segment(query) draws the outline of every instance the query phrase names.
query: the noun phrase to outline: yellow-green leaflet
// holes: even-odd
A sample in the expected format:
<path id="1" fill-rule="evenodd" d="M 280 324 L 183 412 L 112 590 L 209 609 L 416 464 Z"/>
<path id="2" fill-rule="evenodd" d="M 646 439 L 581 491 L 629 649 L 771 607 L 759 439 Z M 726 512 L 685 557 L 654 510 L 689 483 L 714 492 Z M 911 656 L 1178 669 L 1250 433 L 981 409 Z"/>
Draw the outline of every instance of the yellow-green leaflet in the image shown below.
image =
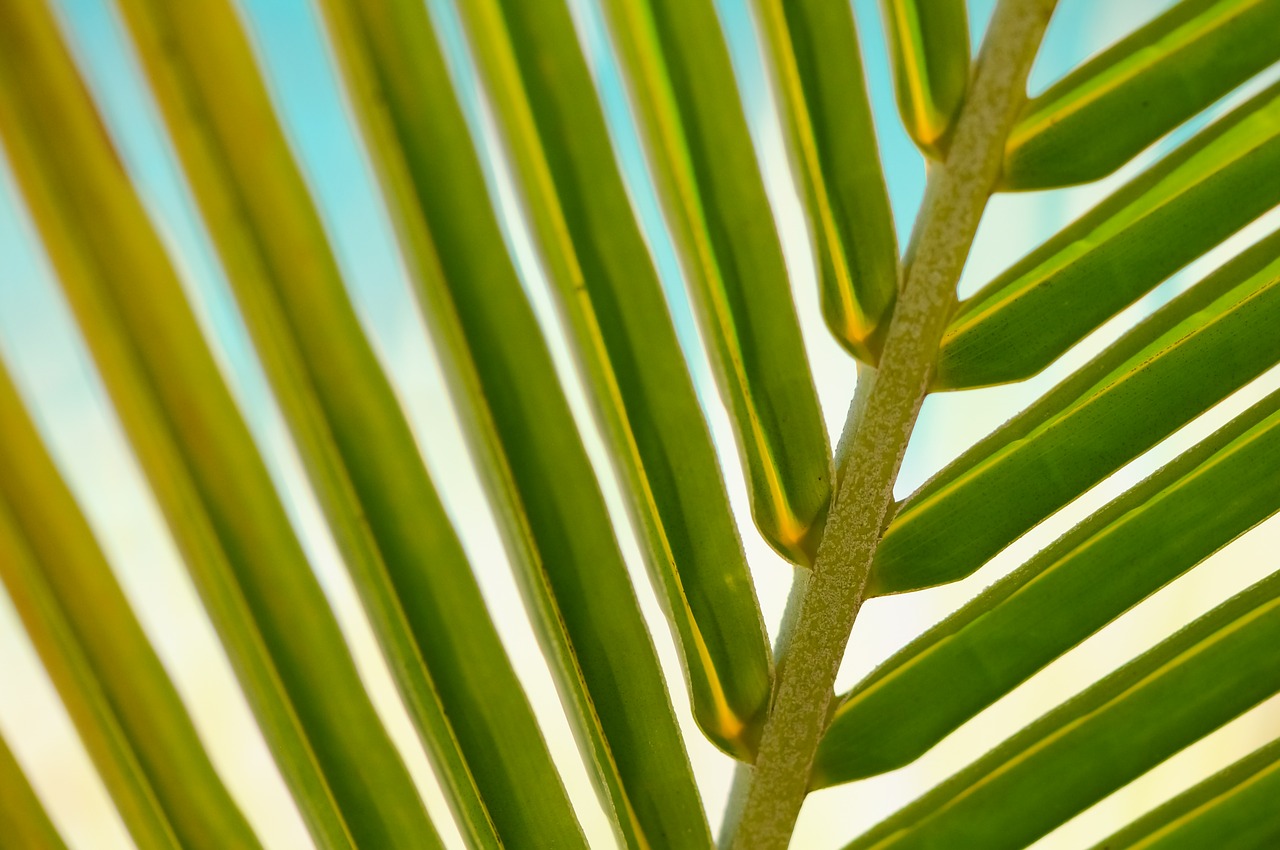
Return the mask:
<path id="1" fill-rule="evenodd" d="M 750 762 L 770 691 L 770 653 L 755 594 L 711 442 L 669 314 L 658 276 L 633 212 L 614 156 L 604 118 L 567 6 L 560 0 L 465 0 L 460 3 L 507 134 L 555 287 L 616 461 L 637 527 L 645 530 L 646 561 L 656 586 L 664 591 L 667 614 L 682 655 L 696 721 L 709 738 L 728 753 Z"/>
<path id="2" fill-rule="evenodd" d="M 541 333 L 508 253 L 477 155 L 425 7 L 419 0 L 325 0 L 323 7 L 375 163 L 428 321 L 501 524 L 525 601 L 603 799 L 612 810 L 621 843 L 628 847 L 710 847 L 709 830 L 661 673 L 600 490 Z"/>
<path id="3" fill-rule="evenodd" d="M 996 748 L 847 845 L 847 850 L 914 850 L 949 847 L 1019 850 L 1143 773 L 1280 690 L 1280 664 L 1276 664 L 1276 647 L 1280 639 L 1280 574 L 1275 574 L 1241 593 L 1012 736 Z"/>
<path id="4" fill-rule="evenodd" d="M 1280 32 L 1280 0 L 1184 0 L 1074 71 L 1028 103 L 1019 122 L 1008 139 L 1001 188 L 1007 190 L 1041 189 L 1092 181 L 1108 175 L 1166 133 L 1280 58 L 1280 38 L 1258 36 Z"/>
<path id="5" fill-rule="evenodd" d="M 65 845 L 34 792 L 4 739 L 0 735 L 0 834 L 17 847 L 39 848 L 43 850 L 67 850 Z"/>
<path id="6" fill-rule="evenodd" d="M 0 364 L 0 577 L 135 843 L 144 850 L 151 848 L 258 848 L 259 842 L 215 771 L 180 698 L 133 613 L 90 528 L 42 444 L 4 367 Z"/>
<path id="7" fill-rule="evenodd" d="M 1210 847 L 1220 850 L 1252 850 L 1280 845 L 1280 806 L 1275 805 L 1280 796 L 1280 741 L 1273 741 L 1170 800 L 1094 846 L 1091 850 L 1199 850 Z"/>
<path id="8" fill-rule="evenodd" d="M 872 594 L 896 593 L 956 580 L 971 573 L 1037 523 L 1280 360 L 1280 337 L 1273 330 L 1280 317 L 1280 234 L 1272 234 L 1152 315 L 1007 423 L 969 449 L 903 502 L 880 543 L 869 587 Z"/>
<path id="9" fill-rule="evenodd" d="M 348 648 L 248 430 L 206 344 L 174 270 L 109 141 L 45 5 L 25 0 L 0 1 L 0 64 L 0 130 L 20 188 L 116 408 L 277 759 L 316 841 L 322 847 L 428 848 L 441 846 L 412 780 L 365 691 Z"/>
<path id="10" fill-rule="evenodd" d="M 964 100 L 970 72 L 970 48 L 966 0 L 880 0 L 891 58 L 896 95 L 900 114 L 908 133 L 925 154 L 938 160 L 944 158 L 950 130 Z"/>
<path id="11" fill-rule="evenodd" d="M 966 388 L 1019 380 L 1038 372 L 1097 327 L 1172 274 L 1280 202 L 1280 87 L 1277 83 L 1202 132 L 1054 236 L 961 304 L 943 337 L 935 380 L 937 389 Z"/>
<path id="12" fill-rule="evenodd" d="M 878 360 L 879 347 L 898 288 L 898 246 L 868 100 L 852 7 L 847 0 L 755 0 L 754 7 L 768 41 L 774 77 L 782 96 L 804 183 L 810 224 L 819 261 L 819 281 L 823 315 L 832 334 L 851 353 L 872 364 Z"/>
<path id="13" fill-rule="evenodd" d="M 471 847 L 582 846 L 583 838 L 534 717 L 503 649 L 464 554 L 417 449 L 415 439 L 356 317 L 320 220 L 272 107 L 235 9 L 228 0 L 195 0 L 178 4 L 148 0 L 122 0 L 122 9 L 193 189 L 304 462 L 415 724 L 446 790 L 460 826 Z"/>
<path id="14" fill-rule="evenodd" d="M 820 788 L 904 766 L 1077 643 L 1280 509 L 1280 426 L 1275 415 L 1280 399 L 1275 396 L 1251 409 L 1085 520 L 1070 532 L 895 654 L 844 698 L 834 714 L 815 763 L 813 785 Z M 929 712 L 911 712 L 912 705 L 930 704 Z"/>
<path id="15" fill-rule="evenodd" d="M 781 246 L 713 0 L 607 0 L 604 4 L 622 65 L 630 78 L 653 168 L 689 288 L 746 469 L 753 517 L 764 538 L 783 556 L 800 565 L 811 565 L 825 520 L 831 485 L 830 449 L 800 333 Z"/>

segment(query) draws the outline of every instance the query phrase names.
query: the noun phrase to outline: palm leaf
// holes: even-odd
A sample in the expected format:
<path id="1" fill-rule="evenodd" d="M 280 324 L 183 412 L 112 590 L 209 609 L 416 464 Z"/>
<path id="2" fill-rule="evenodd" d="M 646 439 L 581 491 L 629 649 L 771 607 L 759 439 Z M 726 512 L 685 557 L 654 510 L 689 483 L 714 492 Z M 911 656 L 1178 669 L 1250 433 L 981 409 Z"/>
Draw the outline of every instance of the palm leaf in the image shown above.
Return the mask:
<path id="1" fill-rule="evenodd" d="M 89 528 L 43 446 L 5 370 L 0 367 L 0 575 L 87 748 L 118 807 L 133 838 L 140 848 L 217 847 L 259 848 L 258 841 L 216 773 L 175 690 L 131 610 Z"/>
<path id="2" fill-rule="evenodd" d="M 1001 144 L 1012 123 L 1037 48 L 1055 5 L 1048 0 L 1012 0 L 998 8 L 979 56 L 969 105 L 957 124 L 947 167 L 936 173 L 931 202 L 916 229 L 917 244 L 886 339 L 879 368 L 863 372 L 837 452 L 837 490 L 812 577 L 796 596 L 795 613 L 782 638 L 786 647 L 773 708 L 766 724 L 739 823 L 733 824 L 735 847 L 785 847 L 807 792 L 814 755 L 829 719 L 835 677 L 866 591 L 876 547 L 892 507 L 892 492 L 906 444 L 894 436 L 910 434 L 918 415 L 967 251 L 963 249 L 975 236 L 986 200 L 998 176 Z"/>
<path id="3" fill-rule="evenodd" d="M 630 206 L 567 6 L 554 2 L 467 0 L 462 5 L 497 98 L 516 151 L 523 152 L 522 180 L 539 226 L 544 255 L 555 260 L 555 281 L 560 305 L 572 327 L 578 354 L 591 381 L 594 401 L 608 432 L 637 525 L 646 531 L 647 566 L 665 596 L 666 610 L 678 641 L 699 727 L 723 750 L 750 761 L 770 690 L 771 660 L 756 597 L 714 455 L 653 264 Z"/>
<path id="4" fill-rule="evenodd" d="M 874 364 L 898 286 L 898 247 L 867 96 L 852 9 L 844 0 L 814 0 L 807 2 L 756 0 L 755 7 L 768 37 L 775 80 L 785 98 L 789 122 L 807 196 L 811 230 L 819 258 L 822 311 L 828 327 L 840 343 L 853 354 Z"/>
<path id="5" fill-rule="evenodd" d="M 1230 850 L 1264 847 L 1280 839 L 1280 810 L 1274 804 L 1280 785 L 1280 743 L 1274 741 L 1169 801 L 1103 841 L 1093 850 L 1123 850 L 1140 847 L 1161 850 L 1215 846 Z"/>
<path id="6" fill-rule="evenodd" d="M 385 846 L 435 846 L 439 841 L 405 768 L 364 692 L 350 655 L 248 433 L 206 347 L 174 273 L 110 145 L 43 5 L 14 1 L 3 5 L 4 70 L 0 85 L 0 124 L 17 177 L 66 293 L 131 438 L 250 696 L 285 774 L 293 784 L 318 843 L 331 848 L 354 842 L 380 842 Z"/>
<path id="7" fill-rule="evenodd" d="M 942 835 L 962 846 L 1012 848 L 1025 846 L 1178 751 L 1280 690 L 1280 667 L 1274 663 L 1276 639 L 1280 639 L 1280 575 L 1273 575 L 1243 592 L 1011 737 L 992 751 L 848 845 L 848 850 L 937 846 Z"/>
<path id="8" fill-rule="evenodd" d="M 1280 202 L 1280 184 L 1269 178 L 1280 165 L 1280 88 L 1278 84 L 1259 94 L 1119 190 L 965 301 L 954 317 L 941 346 L 935 385 L 942 388 L 972 387 L 1022 379 L 1041 370 L 1081 338 L 1169 276 Z"/>
<path id="9" fill-rule="evenodd" d="M 1088 635 L 1280 509 L 1280 484 L 1273 472 L 1280 457 L 1280 396 L 1272 395 L 1104 507 L 1046 549 L 901 650 L 846 696 L 835 712 L 815 763 L 813 784 L 820 787 L 902 767 Z M 912 716 L 909 707 L 931 700 L 931 711 Z M 1219 506 L 1211 516 L 1203 515 L 1206 503 Z"/>
<path id="10" fill-rule="evenodd" d="M 4 739 L 0 736 L 0 832 L 17 846 L 46 848 L 46 850 L 65 850 L 65 845 L 26 778 Z"/>
<path id="11" fill-rule="evenodd" d="M 201 206 L 310 473 L 423 740 L 447 782 L 454 810 L 475 845 L 498 846 L 505 839 L 568 846 L 582 838 L 524 695 L 503 650 L 464 555 L 419 455 L 409 427 L 361 330 L 300 173 L 294 162 L 230 3 L 173 4 L 129 1 L 123 7 Z M 235 78 L 224 73 L 229 66 L 243 69 Z M 180 52 L 165 49 L 167 42 L 184 46 Z"/>
<path id="12" fill-rule="evenodd" d="M 900 506 L 879 548 L 871 590 L 875 593 L 898 592 L 962 578 L 978 567 L 1041 520 L 1280 360 L 1280 346 L 1270 328 L 1280 304 L 1280 234 L 1267 238 L 1149 317 L 1062 383 L 948 466 Z"/>
<path id="13" fill-rule="evenodd" d="M 746 468 L 753 516 L 761 533 L 780 554 L 799 565 L 812 564 L 832 488 L 830 451 L 802 344 L 781 247 L 714 6 L 710 0 L 606 0 L 605 7 L 622 62 L 631 77 L 643 129 L 689 287 Z"/>
<path id="14" fill-rule="evenodd" d="M 354 94 L 406 246 L 412 258 L 419 295 L 453 374 L 455 396 L 468 417 L 475 451 L 482 458 L 492 498 L 503 518 L 516 571 L 583 747 L 592 762 L 603 797 L 612 804 L 620 836 L 629 847 L 709 844 L 707 826 L 650 638 L 644 626 L 599 487 L 557 379 L 550 356 L 509 257 L 498 249 L 503 237 L 488 199 L 483 176 L 424 7 L 410 0 L 381 3 L 327 3 L 325 9 L 350 77 L 357 81 Z"/>
<path id="15" fill-rule="evenodd" d="M 1182 0 L 1172 8 L 1072 72 L 1028 103 L 1008 142 L 1001 188 L 1015 190 L 1038 189 L 1096 180 L 1111 173 L 1164 134 L 1280 58 L 1280 45 L 1273 39 L 1255 37 L 1257 32 L 1274 30 L 1280 23 L 1280 4 L 1271 0 Z"/>
<path id="16" fill-rule="evenodd" d="M 970 68 L 967 10 L 964 0 L 880 0 L 890 47 L 898 106 L 904 125 L 914 141 L 928 155 L 940 160 L 944 157 L 950 134 L 966 93 Z"/>
<path id="17" fill-rule="evenodd" d="M 678 719 L 738 761 L 721 844 L 743 850 L 815 843 L 798 819 L 809 793 L 910 764 L 1086 640 L 1280 509 L 1280 392 L 1224 423 L 1220 405 L 1280 362 L 1280 232 L 1260 240 L 1146 317 L 898 503 L 897 476 L 927 393 L 1018 381 L 1040 372 L 1176 274 L 1276 207 L 1280 87 L 1272 86 L 1201 130 L 962 302 L 956 289 L 993 193 L 1097 180 L 1274 63 L 1277 0 L 1181 0 L 1031 99 L 1024 90 L 1055 0 L 999 0 L 974 61 L 964 0 L 882 0 L 883 44 L 844 0 L 754 0 L 750 7 L 706 1 L 318 0 L 345 96 L 410 283 L 449 389 L 426 403 L 458 414 L 525 611 L 503 610 L 486 582 L 501 576 L 462 549 L 482 523 L 457 506 L 448 462 L 429 474 L 414 430 L 374 348 L 385 328 L 363 320 L 337 259 L 324 168 L 304 173 L 289 99 L 266 78 L 280 45 L 252 42 L 258 8 L 226 0 L 115 0 L 187 185 L 176 201 L 207 232 L 290 436 L 458 829 L 440 834 L 378 712 L 335 618 L 294 528 L 278 492 L 181 285 L 168 221 L 144 213 L 150 162 L 123 167 L 58 31 L 77 5 L 0 0 L 0 136 L 11 170 L 110 398 L 283 776 L 319 848 L 584 846 L 595 825 L 576 794 L 575 763 L 542 728 L 563 714 L 620 847 L 711 847 L 710 825 Z M 132 839 L 140 848 L 258 846 L 214 766 L 224 740 L 200 740 L 150 641 L 142 629 L 15 389 L 0 374 L 0 575 Z M 1042 716 L 848 845 L 852 847 L 1026 847 L 1280 689 L 1280 574 L 1273 574 Z M 1276 833 L 1274 742 L 1143 816 L 1099 846 L 1261 847 Z M 1026 535 L 1039 553 L 922 634 L 841 697 L 833 689 L 862 602 L 959 580 Z M 804 262 L 788 269 L 779 235 L 807 224 L 822 318 L 859 372 L 834 459 L 815 392 Z M 923 204 L 901 258 L 879 151 L 894 92 L 906 137 L 930 161 Z M 1054 541 L 1039 525 L 1188 425 L 1210 434 Z M 63 845 L 18 765 L 0 742 L 0 844 Z M 678 328 L 686 285 L 745 476 L 718 467 L 719 408 L 698 393 Z M 672 700 L 629 562 L 632 530 L 682 664 L 689 701 Z M 766 543 L 798 568 L 772 651 L 751 576 Z M 501 621 L 528 614 L 561 704 L 531 706 L 520 683 L 539 678 Z M 761 71 L 774 88 L 776 116 L 740 81 Z M 743 492 L 761 538 L 738 532 L 737 493 Z M 112 106 L 113 130 L 133 155 L 135 139 Z M 111 107 L 119 81 L 96 80 L 93 90 Z"/>

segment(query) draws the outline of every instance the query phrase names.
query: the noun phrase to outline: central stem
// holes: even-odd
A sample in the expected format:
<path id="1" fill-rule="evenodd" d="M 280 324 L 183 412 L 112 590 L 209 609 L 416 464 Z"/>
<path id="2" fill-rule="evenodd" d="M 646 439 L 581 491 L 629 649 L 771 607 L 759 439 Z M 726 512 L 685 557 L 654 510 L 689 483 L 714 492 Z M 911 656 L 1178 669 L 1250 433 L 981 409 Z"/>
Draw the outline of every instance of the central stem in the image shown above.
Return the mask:
<path id="1" fill-rule="evenodd" d="M 782 850 L 786 848 L 808 788 L 811 763 L 827 723 L 835 678 L 859 609 L 884 522 L 893 499 L 893 486 L 931 376 L 938 346 L 955 302 L 956 287 L 986 203 L 999 176 L 1005 140 L 1024 102 L 1027 74 L 1057 0 L 1001 0 L 994 14 L 976 68 L 969 97 L 959 117 L 948 158 L 929 181 L 905 281 L 888 333 L 879 367 L 860 371 L 860 390 L 848 417 L 837 454 L 837 486 L 823 539 L 780 664 L 775 695 L 732 843 L 733 850 Z"/>

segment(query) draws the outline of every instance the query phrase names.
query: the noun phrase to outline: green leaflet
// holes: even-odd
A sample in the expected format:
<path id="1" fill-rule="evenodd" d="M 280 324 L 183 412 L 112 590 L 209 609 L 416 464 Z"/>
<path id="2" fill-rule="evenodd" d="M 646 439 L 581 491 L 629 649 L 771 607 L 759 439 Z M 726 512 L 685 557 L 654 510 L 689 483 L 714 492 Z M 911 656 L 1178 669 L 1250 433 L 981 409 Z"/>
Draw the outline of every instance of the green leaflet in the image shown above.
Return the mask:
<path id="1" fill-rule="evenodd" d="M 214 770 L 182 702 L 135 617 L 89 527 L 40 440 L 5 369 L 0 364 L 0 576 L 89 753 L 134 840 L 140 848 L 258 848 L 259 842 Z"/>
<path id="2" fill-rule="evenodd" d="M 961 304 L 943 339 L 935 382 L 936 388 L 963 388 L 1020 380 L 1041 370 L 1079 340 L 1164 279 L 1278 203 L 1280 191 L 1280 87 L 1279 83 L 1232 112 L 1077 220 Z"/>
<path id="3" fill-rule="evenodd" d="M 1280 31 L 1280 0 L 1184 0 L 1074 71 L 1028 103 L 1019 122 L 1007 140 L 1002 190 L 1041 189 L 1092 181 L 1108 175 L 1160 137 L 1280 58 L 1280 39 L 1260 35 Z"/>
<path id="4" fill-rule="evenodd" d="M 0 131 L 20 186 L 109 392 L 276 757 L 320 847 L 439 847 L 439 840 L 408 773 L 365 693 L 348 649 L 246 427 L 204 341 L 172 267 L 109 142 L 45 5 L 24 0 L 0 1 Z"/>
<path id="5" fill-rule="evenodd" d="M 765 539 L 783 556 L 800 565 L 811 566 L 825 520 L 832 479 L 830 450 L 798 325 L 782 251 L 713 0 L 608 0 L 604 3 L 622 66 L 627 71 L 668 220 L 682 257 L 683 268 L 744 463 L 754 520 Z"/>
<path id="6" fill-rule="evenodd" d="M 500 515 L 517 575 L 568 712 L 626 847 L 708 847 L 709 831 L 649 635 L 642 620 L 599 488 L 542 337 L 504 243 L 468 130 L 423 4 L 417 0 L 326 0 L 323 7 L 402 240 L 418 292 L 450 377 L 492 499 Z"/>
<path id="7" fill-rule="evenodd" d="M 48 816 L 1 735 L 0 738 L 0 833 L 16 847 L 35 848 L 42 850 L 66 850 L 66 846 Z"/>
<path id="8" fill-rule="evenodd" d="M 645 530 L 647 563 L 655 585 L 664 592 L 667 613 L 683 658 L 695 718 L 712 742 L 736 757 L 750 762 L 772 682 L 770 653 L 756 598 L 711 442 L 666 305 L 658 276 L 630 205 L 591 78 L 567 6 L 560 0 L 463 0 L 462 7 L 508 136 L 551 275 L 617 464 L 637 527 Z"/>
<path id="9" fill-rule="evenodd" d="M 1022 848 L 1190 744 L 1280 690 L 1280 670 L 1275 649 L 1280 638 L 1280 573 L 1246 590 L 1022 730 L 996 748 L 846 846 L 849 850 L 968 847 L 998 850 Z"/>
<path id="10" fill-rule="evenodd" d="M 773 72 L 788 116 L 794 148 L 799 159 L 818 259 L 822 311 L 830 331 L 849 352 L 874 365 L 897 291 L 898 279 L 898 246 L 865 85 L 852 7 L 846 0 L 755 0 L 754 7 L 770 48 Z"/>
<path id="11" fill-rule="evenodd" d="M 895 654 L 844 698 L 834 714 L 816 760 L 812 784 L 820 788 L 904 766 L 1071 647 L 1280 508 L 1280 394 L 1271 396 L 1075 527 L 1072 531 Z M 928 711 L 912 711 L 918 705 L 928 705 Z"/>
<path id="12" fill-rule="evenodd" d="M 1167 802 L 1095 846 L 1092 850 L 1199 850 L 1210 847 L 1220 850 L 1249 850 L 1280 845 L 1280 806 L 1275 805 L 1280 796 L 1280 741 L 1274 741 Z"/>
<path id="13" fill-rule="evenodd" d="M 936 159 L 943 159 L 953 123 L 964 100 L 970 72 L 970 47 L 966 0 L 880 0 L 890 52 L 899 111 L 908 133 L 925 154 Z"/>
<path id="14" fill-rule="evenodd" d="M 945 583 L 968 575 L 1031 527 L 1279 360 L 1280 338 L 1273 330 L 1280 319 L 1280 233 L 1268 237 L 1162 308 L 1019 415 L 968 450 L 903 503 L 882 540 L 873 569 L 870 592 L 880 595 Z"/>
<path id="15" fill-rule="evenodd" d="M 472 846 L 582 846 L 583 838 L 531 710 L 499 640 L 462 549 L 419 454 L 414 438 L 351 306 L 319 217 L 274 112 L 233 5 L 225 0 L 179 3 L 125 0 L 121 6 L 233 288 L 299 449 L 418 731 L 440 775 L 464 835 Z"/>

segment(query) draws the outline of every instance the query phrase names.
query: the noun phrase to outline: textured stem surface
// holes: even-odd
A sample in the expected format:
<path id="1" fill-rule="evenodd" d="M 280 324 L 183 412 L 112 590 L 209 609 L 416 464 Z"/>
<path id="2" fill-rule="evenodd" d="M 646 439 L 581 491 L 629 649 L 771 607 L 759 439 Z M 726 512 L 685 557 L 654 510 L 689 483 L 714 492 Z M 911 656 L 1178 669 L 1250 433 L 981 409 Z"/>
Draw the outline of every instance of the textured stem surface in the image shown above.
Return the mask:
<path id="1" fill-rule="evenodd" d="M 889 330 L 879 370 L 863 370 L 860 380 L 870 382 L 851 409 L 839 451 L 836 494 L 811 577 L 780 668 L 776 695 L 736 830 L 731 830 L 733 850 L 779 850 L 786 848 L 806 793 L 814 754 L 828 720 L 834 681 L 861 602 L 875 551 L 893 496 L 893 485 L 933 369 L 939 342 L 955 301 L 955 289 L 987 201 L 999 175 L 1005 139 L 1024 101 L 1027 74 L 1057 0 L 1000 0 L 976 68 L 969 99 L 961 113 L 947 161 L 932 177 L 918 224 L 905 283 Z"/>

